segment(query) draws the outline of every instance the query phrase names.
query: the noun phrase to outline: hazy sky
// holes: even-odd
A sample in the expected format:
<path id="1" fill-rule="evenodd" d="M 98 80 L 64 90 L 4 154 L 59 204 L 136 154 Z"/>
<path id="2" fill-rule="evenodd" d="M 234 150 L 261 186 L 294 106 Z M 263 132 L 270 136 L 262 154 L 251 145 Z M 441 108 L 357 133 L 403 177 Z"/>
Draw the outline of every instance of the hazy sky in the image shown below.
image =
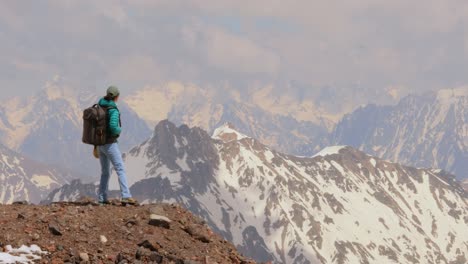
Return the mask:
<path id="1" fill-rule="evenodd" d="M 26 1 L 0 0 L 0 99 L 14 95 L 22 95 L 35 92 L 57 75 L 73 87 L 97 89 L 113 83 L 128 91 L 148 85 L 156 85 L 169 80 L 210 84 L 245 82 L 275 82 L 293 81 L 307 87 L 329 86 L 342 88 L 387 91 L 391 88 L 418 91 L 429 89 L 450 88 L 468 84 L 468 0 L 329 0 L 325 1 L 305 0 L 190 0 L 182 1 L 174 0 L 88 1 L 48 0 Z"/>

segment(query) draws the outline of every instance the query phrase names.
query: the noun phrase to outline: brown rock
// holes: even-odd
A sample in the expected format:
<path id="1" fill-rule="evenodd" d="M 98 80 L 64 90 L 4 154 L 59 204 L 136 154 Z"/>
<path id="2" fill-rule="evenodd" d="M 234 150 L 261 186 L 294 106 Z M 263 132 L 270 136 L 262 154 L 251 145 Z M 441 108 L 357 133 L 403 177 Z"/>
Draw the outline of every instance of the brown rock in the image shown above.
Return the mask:
<path id="1" fill-rule="evenodd" d="M 195 225 L 188 225 L 184 230 L 194 238 L 202 242 L 207 243 L 211 242 L 210 235 L 211 235 L 206 228 Z"/>
<path id="2" fill-rule="evenodd" d="M 139 247 L 143 247 L 148 249 L 152 251 L 157 251 L 162 248 L 160 244 L 156 241 L 151 239 L 147 240 L 146 240 L 138 244 Z"/>
<path id="3" fill-rule="evenodd" d="M 49 230 L 52 234 L 57 236 L 61 236 L 63 235 L 58 226 L 54 224 L 49 224 Z"/>
<path id="4" fill-rule="evenodd" d="M 169 229 L 170 227 L 171 220 L 164 216 L 157 215 L 155 214 L 151 214 L 150 217 L 149 223 L 147 224 L 151 225 L 164 228 Z"/>

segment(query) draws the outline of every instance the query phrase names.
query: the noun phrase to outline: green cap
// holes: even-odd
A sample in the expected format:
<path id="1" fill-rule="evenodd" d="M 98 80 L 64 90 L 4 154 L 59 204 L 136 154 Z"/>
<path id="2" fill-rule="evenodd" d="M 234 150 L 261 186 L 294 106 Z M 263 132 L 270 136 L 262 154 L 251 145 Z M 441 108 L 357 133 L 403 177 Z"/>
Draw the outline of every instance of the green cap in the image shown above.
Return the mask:
<path id="1" fill-rule="evenodd" d="M 119 96 L 120 92 L 118 88 L 115 86 L 109 86 L 109 89 L 108 87 L 106 94 L 107 92 L 107 96 L 109 96 L 113 98 Z"/>

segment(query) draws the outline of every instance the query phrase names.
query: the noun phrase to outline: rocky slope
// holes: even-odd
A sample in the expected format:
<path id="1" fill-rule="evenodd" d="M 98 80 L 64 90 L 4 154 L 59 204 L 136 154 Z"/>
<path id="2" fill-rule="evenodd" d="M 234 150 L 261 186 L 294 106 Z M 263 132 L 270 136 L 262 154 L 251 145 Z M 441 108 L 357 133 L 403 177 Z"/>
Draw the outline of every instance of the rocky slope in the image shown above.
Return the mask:
<path id="1" fill-rule="evenodd" d="M 177 205 L 159 204 L 153 204 L 142 206 L 125 207 L 112 205 L 98 206 L 88 202 L 79 203 L 62 203 L 45 206 L 15 205 L 0 205 L 1 214 L 0 219 L 0 264 L 3 258 L 19 258 L 18 253 L 13 256 L 11 248 L 18 248 L 23 245 L 27 246 L 36 245 L 40 247 L 42 254 L 35 254 L 42 258 L 35 261 L 41 263 L 189 263 L 193 264 L 210 263 L 253 263 L 239 254 L 233 245 L 212 232 L 201 220 Z"/>
<path id="2" fill-rule="evenodd" d="M 53 190 L 68 182 L 72 176 L 77 176 L 65 170 L 41 164 L 24 157 L 0 144 L 0 203 L 11 203 L 15 201 L 20 201 L 24 200 L 35 203 L 39 203 L 43 199 Z"/>
<path id="3" fill-rule="evenodd" d="M 126 162 L 129 173 L 132 193 L 146 203 L 157 201 L 178 202 L 197 215 L 205 219 L 213 230 L 232 242 L 242 252 L 260 261 L 272 261 L 280 263 L 465 263 L 468 259 L 468 202 L 466 193 L 452 175 L 440 171 L 407 167 L 370 156 L 350 147 L 332 147 L 325 149 L 313 157 L 303 158 L 282 154 L 267 147 L 256 140 L 241 134 L 228 125 L 218 128 L 211 138 L 203 129 L 178 126 L 164 120 L 156 128 L 151 138 L 126 154 Z M 68 197 L 62 192 L 61 199 Z"/>
<path id="4" fill-rule="evenodd" d="M 429 94 L 422 96 L 407 96 L 394 106 L 383 106 L 369 105 L 358 109 L 345 117 L 338 124 L 327 144 L 342 144 L 349 145 L 376 156 L 412 166 L 440 168 L 455 174 L 460 179 L 468 178 L 468 87 L 450 90 L 442 90 L 437 93 Z"/>

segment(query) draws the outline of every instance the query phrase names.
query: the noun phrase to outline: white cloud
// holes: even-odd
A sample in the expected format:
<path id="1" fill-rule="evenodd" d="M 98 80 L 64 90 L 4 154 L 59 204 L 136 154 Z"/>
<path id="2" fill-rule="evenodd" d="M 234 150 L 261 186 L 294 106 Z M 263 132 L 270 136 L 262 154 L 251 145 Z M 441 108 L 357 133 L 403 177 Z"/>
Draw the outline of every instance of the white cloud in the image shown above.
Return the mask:
<path id="1" fill-rule="evenodd" d="M 123 8 L 118 2 L 112 1 L 107 1 L 101 0 L 94 2 L 97 6 L 100 13 L 106 17 L 107 17 L 113 20 L 122 25 L 129 20 L 126 12 Z"/>
<path id="2" fill-rule="evenodd" d="M 108 65 L 110 75 L 109 79 L 125 81 L 126 82 L 136 82 L 140 83 L 143 82 L 150 83 L 156 80 L 161 79 L 164 74 L 164 67 L 159 65 L 150 57 L 139 55 L 131 55 L 119 59 L 116 63 L 112 65 Z"/>
<path id="3" fill-rule="evenodd" d="M 52 76 L 36 77 L 60 68 L 60 74 L 78 80 L 93 82 L 106 78 L 117 78 L 131 82 L 171 79 L 206 81 L 242 80 L 260 78 L 264 81 L 294 80 L 307 85 L 351 87 L 358 83 L 364 87 L 385 91 L 386 87 L 403 86 L 422 90 L 468 83 L 468 76 L 458 69 L 468 67 L 468 0 L 392 0 L 317 1 L 313 0 L 255 0 L 249 1 L 227 0 L 155 0 L 99 1 L 50 0 L 43 2 L 24 3 L 20 1 L 0 2 L 0 30 L 1 34 L 0 55 L 6 59 L 0 63 L 0 75 L 3 83 L 10 81 L 14 87 L 14 73 L 1 73 L 9 71 L 9 63 L 13 61 L 19 70 L 36 73 L 31 75 L 31 84 Z M 88 79 L 79 75 L 86 71 Z"/>
<path id="4" fill-rule="evenodd" d="M 274 74 L 278 72 L 280 65 L 280 61 L 279 56 L 272 51 L 265 48 L 244 36 L 233 34 L 219 28 L 207 25 L 199 25 L 197 26 L 189 26 L 182 29 L 183 38 L 189 48 L 192 52 L 202 54 L 207 63 L 213 67 L 236 73 L 257 74 Z"/>

